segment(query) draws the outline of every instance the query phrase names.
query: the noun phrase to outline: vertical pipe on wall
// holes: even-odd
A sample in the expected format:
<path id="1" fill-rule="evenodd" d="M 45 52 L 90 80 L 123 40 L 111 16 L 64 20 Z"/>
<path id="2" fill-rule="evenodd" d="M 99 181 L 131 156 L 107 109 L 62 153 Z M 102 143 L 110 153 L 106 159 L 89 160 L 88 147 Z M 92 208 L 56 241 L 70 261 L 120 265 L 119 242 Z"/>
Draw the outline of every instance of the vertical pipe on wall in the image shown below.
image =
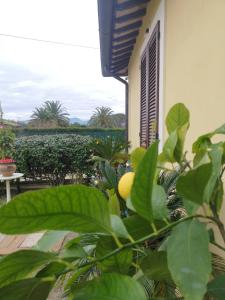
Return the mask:
<path id="1" fill-rule="evenodd" d="M 129 88 L 128 81 L 125 80 L 118 76 L 114 76 L 115 80 L 116 79 L 125 85 L 125 137 L 127 144 L 128 142 L 128 104 L 129 92 Z M 127 153 L 128 152 L 128 148 L 126 148 Z"/>

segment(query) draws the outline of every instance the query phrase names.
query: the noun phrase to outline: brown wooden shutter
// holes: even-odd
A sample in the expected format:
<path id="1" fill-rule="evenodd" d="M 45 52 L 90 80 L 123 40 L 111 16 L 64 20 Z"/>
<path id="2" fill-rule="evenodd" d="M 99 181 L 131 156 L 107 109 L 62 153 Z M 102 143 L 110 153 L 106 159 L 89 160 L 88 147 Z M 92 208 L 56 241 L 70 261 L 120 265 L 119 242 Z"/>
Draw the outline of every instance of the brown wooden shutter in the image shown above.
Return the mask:
<path id="1" fill-rule="evenodd" d="M 141 104 L 140 111 L 141 109 L 140 115 L 141 113 L 140 122 L 140 145 L 144 147 L 146 147 L 148 139 L 148 129 L 147 131 L 148 123 L 147 103 L 147 87 L 146 82 L 147 84 L 146 77 L 147 59 L 146 54 L 146 50 L 142 57 L 141 64 Z"/>
<path id="2" fill-rule="evenodd" d="M 159 45 L 160 23 L 159 20 L 153 32 L 147 45 L 141 60 L 141 112 L 140 141 L 140 145 L 148 147 L 150 145 L 158 138 L 158 132 L 159 110 L 159 55 L 160 57 L 159 49 Z"/>

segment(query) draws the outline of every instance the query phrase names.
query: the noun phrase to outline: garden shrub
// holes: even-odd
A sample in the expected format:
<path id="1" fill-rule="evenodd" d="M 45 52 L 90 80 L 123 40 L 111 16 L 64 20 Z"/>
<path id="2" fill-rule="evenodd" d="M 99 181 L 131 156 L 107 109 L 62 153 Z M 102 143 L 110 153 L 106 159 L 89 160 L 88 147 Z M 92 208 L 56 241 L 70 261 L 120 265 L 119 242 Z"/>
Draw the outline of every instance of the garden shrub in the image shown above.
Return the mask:
<path id="1" fill-rule="evenodd" d="M 90 169 L 90 162 L 88 162 L 91 152 L 88 146 L 92 138 L 88 137 L 84 137 L 77 135 L 67 135 L 63 134 L 61 135 L 41 136 L 21 137 L 16 139 L 15 148 L 16 148 L 15 155 L 18 171 L 24 173 L 26 178 L 34 180 L 47 180 L 52 185 L 64 184 L 66 175 L 83 174 L 87 174 Z"/>

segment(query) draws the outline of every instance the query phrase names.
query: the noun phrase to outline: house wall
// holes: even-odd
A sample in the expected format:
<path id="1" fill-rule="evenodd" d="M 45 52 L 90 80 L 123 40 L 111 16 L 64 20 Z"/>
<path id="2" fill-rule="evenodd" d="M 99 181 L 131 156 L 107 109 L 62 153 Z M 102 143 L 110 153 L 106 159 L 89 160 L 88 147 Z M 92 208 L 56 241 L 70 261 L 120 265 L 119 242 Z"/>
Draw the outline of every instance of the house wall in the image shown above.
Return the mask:
<path id="1" fill-rule="evenodd" d="M 129 65 L 129 133 L 129 139 L 132 144 L 132 148 L 139 146 L 140 114 L 140 68 L 139 70 L 141 52 L 144 44 L 148 38 L 145 32 L 147 28 L 151 27 L 152 22 L 159 7 L 161 2 L 165 2 L 165 36 L 162 37 L 165 42 L 164 53 L 162 53 L 164 59 L 163 108 L 161 112 L 163 121 L 171 106 L 178 102 L 182 102 L 187 106 L 191 113 L 191 125 L 187 139 L 186 147 L 190 150 L 192 142 L 201 134 L 214 129 L 225 122 L 225 29 L 225 0 L 168 0 L 164 1 L 156 0 L 151 0 L 148 6 L 147 13 L 143 20 L 143 25 L 140 31 Z M 166 135 L 165 127 L 160 139 L 165 139 Z"/>
<path id="2" fill-rule="evenodd" d="M 187 139 L 187 147 L 189 150 L 193 141 L 200 135 L 217 128 L 225 122 L 225 0 L 168 0 L 166 3 L 166 13 L 165 36 L 166 49 L 165 54 L 165 87 L 164 110 L 166 114 L 172 105 L 177 102 L 182 102 L 187 106 L 191 113 L 191 125 Z"/>
<path id="3" fill-rule="evenodd" d="M 166 3 L 166 23 L 165 28 L 166 32 L 165 37 L 166 41 L 165 62 L 165 103 L 164 108 L 166 113 L 175 102 L 182 102 L 187 106 L 191 113 L 191 125 L 187 139 L 186 149 L 191 150 L 191 145 L 196 138 L 200 135 L 213 130 L 225 123 L 225 0 L 168 0 Z M 225 203 L 221 212 L 221 217 L 225 225 Z M 219 232 L 216 236 L 219 242 L 222 242 Z"/>

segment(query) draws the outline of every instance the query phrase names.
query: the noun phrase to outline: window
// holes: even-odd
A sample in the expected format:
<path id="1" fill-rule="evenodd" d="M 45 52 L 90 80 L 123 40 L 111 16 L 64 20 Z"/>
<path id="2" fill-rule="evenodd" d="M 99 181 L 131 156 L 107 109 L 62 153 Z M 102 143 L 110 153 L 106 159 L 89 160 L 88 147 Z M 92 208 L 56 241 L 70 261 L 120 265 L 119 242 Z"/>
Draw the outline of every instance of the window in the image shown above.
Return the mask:
<path id="1" fill-rule="evenodd" d="M 160 52 L 159 54 L 160 38 L 160 21 L 158 21 L 157 24 L 152 33 L 149 41 L 142 55 L 141 60 L 141 67 L 140 65 L 141 73 L 141 106 L 140 113 L 141 111 L 140 122 L 140 146 L 147 147 L 153 143 L 158 138 L 159 124 L 159 60 Z"/>

